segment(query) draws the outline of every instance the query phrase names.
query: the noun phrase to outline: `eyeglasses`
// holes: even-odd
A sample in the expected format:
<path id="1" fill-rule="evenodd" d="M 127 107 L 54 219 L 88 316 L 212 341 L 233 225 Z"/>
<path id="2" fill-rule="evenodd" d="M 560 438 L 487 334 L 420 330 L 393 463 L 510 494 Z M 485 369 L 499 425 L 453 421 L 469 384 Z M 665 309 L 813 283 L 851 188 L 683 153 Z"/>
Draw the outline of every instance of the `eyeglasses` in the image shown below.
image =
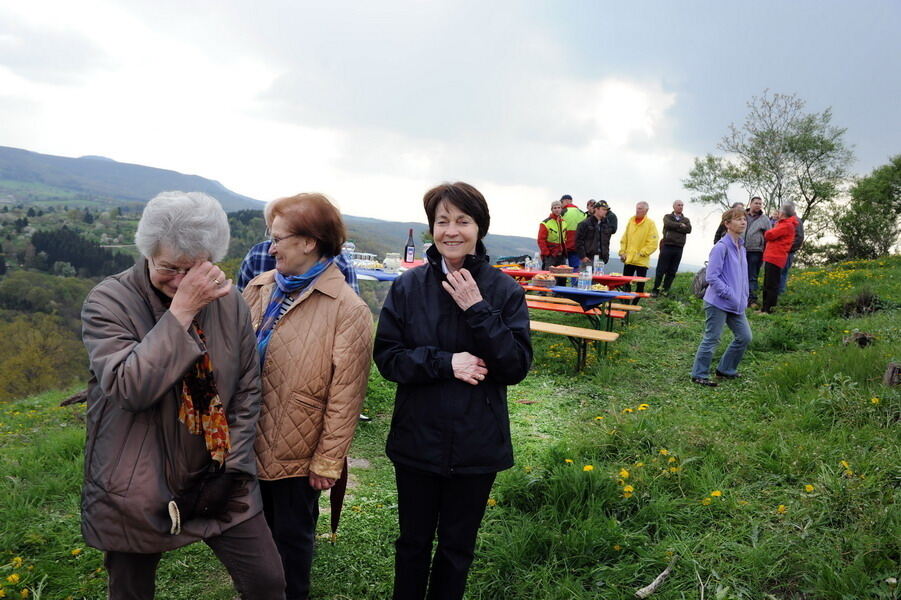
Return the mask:
<path id="1" fill-rule="evenodd" d="M 151 257 L 150 262 L 152 267 L 155 271 L 161 275 L 169 277 L 173 277 L 186 274 L 190 268 L 178 268 L 160 267 L 156 266 L 152 258 Z"/>
<path id="2" fill-rule="evenodd" d="M 299 236 L 302 234 L 290 234 L 285 236 L 279 237 L 271 236 L 270 234 L 269 241 L 272 247 L 277 245 L 286 239 Z"/>

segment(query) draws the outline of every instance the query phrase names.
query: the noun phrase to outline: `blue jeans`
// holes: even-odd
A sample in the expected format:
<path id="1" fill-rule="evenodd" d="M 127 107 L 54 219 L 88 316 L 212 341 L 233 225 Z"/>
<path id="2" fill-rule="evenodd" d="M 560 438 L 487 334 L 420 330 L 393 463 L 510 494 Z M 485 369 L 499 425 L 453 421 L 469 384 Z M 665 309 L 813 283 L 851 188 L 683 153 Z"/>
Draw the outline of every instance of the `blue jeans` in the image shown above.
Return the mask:
<path id="1" fill-rule="evenodd" d="M 726 375 L 736 375 L 739 363 L 752 339 L 752 333 L 744 312 L 739 314 L 729 313 L 718 308 L 709 303 L 705 302 L 706 322 L 704 335 L 696 354 L 692 370 L 691 376 L 699 378 L 709 378 L 713 353 L 719 342 L 724 324 L 728 326 L 734 335 L 734 339 L 721 357 L 717 370 Z"/>
<path id="2" fill-rule="evenodd" d="M 567 259 L 567 264 L 571 267 L 578 272 L 581 265 L 581 261 L 578 253 L 573 251 L 574 252 L 568 252 Z"/>
<path id="3" fill-rule="evenodd" d="M 757 292 L 759 288 L 759 275 L 763 262 L 763 251 L 747 251 L 746 255 L 747 259 L 749 283 L 749 303 L 757 302 Z"/>
<path id="4" fill-rule="evenodd" d="M 791 251 L 788 255 L 786 264 L 785 265 L 781 272 L 780 280 L 779 285 L 779 293 L 780 295 L 784 294 L 786 290 L 786 286 L 787 282 L 788 272 L 792 265 L 795 253 Z"/>

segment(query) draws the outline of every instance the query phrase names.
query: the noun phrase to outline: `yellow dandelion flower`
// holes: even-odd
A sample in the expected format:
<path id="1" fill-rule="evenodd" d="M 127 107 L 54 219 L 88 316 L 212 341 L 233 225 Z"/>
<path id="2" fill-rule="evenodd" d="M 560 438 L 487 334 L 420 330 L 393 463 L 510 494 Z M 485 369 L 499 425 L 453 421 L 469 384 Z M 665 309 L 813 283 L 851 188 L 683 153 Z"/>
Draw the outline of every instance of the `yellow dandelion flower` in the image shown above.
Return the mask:
<path id="1" fill-rule="evenodd" d="M 645 463 L 640 461 L 635 463 L 635 467 L 641 467 L 645 466 Z"/>
<path id="2" fill-rule="evenodd" d="M 806 484 L 804 487 L 805 491 L 809 493 L 814 491 L 814 486 L 810 484 Z"/>
<path id="3" fill-rule="evenodd" d="M 623 548 L 618 544 L 617 544 L 613 546 L 613 548 L 615 551 L 619 551 Z"/>
<path id="4" fill-rule="evenodd" d="M 621 479 L 628 479 L 630 475 L 629 471 L 624 468 L 620 470 L 618 474 Z"/>
<path id="5" fill-rule="evenodd" d="M 701 502 L 701 504 L 706 506 L 711 504 L 712 500 L 710 497 L 705 497 Z"/>
<path id="6" fill-rule="evenodd" d="M 681 471 L 681 467 L 679 467 L 673 466 L 675 467 L 670 467 L 669 470 L 672 473 L 677 473 Z"/>
<path id="7" fill-rule="evenodd" d="M 782 504 L 781 504 L 777 507 L 776 512 L 779 514 L 785 514 L 788 510 L 786 506 Z"/>
<path id="8" fill-rule="evenodd" d="M 631 408 L 626 408 L 621 411 L 624 413 L 631 413 L 635 411 Z"/>
<path id="9" fill-rule="evenodd" d="M 24 563 L 23 557 L 17 556 L 12 559 L 11 564 L 13 568 L 17 568 L 21 567 Z"/>
<path id="10" fill-rule="evenodd" d="M 492 498 L 489 498 L 487 501 L 487 506 L 492 507 L 496 506 L 498 504 L 497 503 L 496 499 Z"/>
<path id="11" fill-rule="evenodd" d="M 636 408 L 640 411 L 648 410 L 649 409 L 649 405 L 645 403 L 641 404 Z"/>
<path id="12" fill-rule="evenodd" d="M 659 450 L 659 454 L 662 455 L 668 455 L 669 453 L 669 451 L 667 449 L 663 448 Z"/>
<path id="13" fill-rule="evenodd" d="M 673 463 L 677 462 L 677 459 L 674 457 L 670 456 L 667 461 L 669 463 Z"/>
<path id="14" fill-rule="evenodd" d="M 839 464 L 842 467 L 845 469 L 850 469 L 850 467 L 849 463 L 845 460 L 841 460 Z"/>
<path id="15" fill-rule="evenodd" d="M 566 458 L 568 459 L 564 459 L 564 462 L 567 464 L 572 464 L 574 460 Z"/>
<path id="16" fill-rule="evenodd" d="M 14 573 L 8 576 L 7 576 L 6 580 L 10 583 L 15 584 L 19 582 L 20 581 L 20 577 L 18 574 Z"/>
<path id="17" fill-rule="evenodd" d="M 880 399 L 878 397 L 874 397 L 870 399 L 870 400 L 872 404 L 878 404 L 880 403 Z"/>
<path id="18" fill-rule="evenodd" d="M 6 593 L 4 589 L 0 588 L 0 598 L 4 598 L 6 597 Z"/>
<path id="19" fill-rule="evenodd" d="M 849 469 L 844 471 L 843 475 L 847 477 L 853 477 L 854 475 L 854 471 Z"/>
<path id="20" fill-rule="evenodd" d="M 594 420 L 602 420 L 606 417 L 602 416 L 598 416 L 594 417 Z"/>
<path id="21" fill-rule="evenodd" d="M 71 550 L 70 553 L 72 556 L 76 556 L 80 554 L 82 552 L 82 548 L 75 548 Z"/>
<path id="22" fill-rule="evenodd" d="M 582 470 L 586 472 L 593 471 L 594 469 L 593 465 L 589 465 L 584 465 Z"/>
<path id="23" fill-rule="evenodd" d="M 27 598 L 31 595 L 29 589 L 25 588 L 20 591 L 20 597 L 23 598 Z"/>
<path id="24" fill-rule="evenodd" d="M 623 488 L 623 492 L 629 493 L 634 492 L 634 487 L 631 485 L 625 485 Z"/>
<path id="25" fill-rule="evenodd" d="M 718 490 L 715 490 L 710 493 L 711 498 L 712 497 L 721 497 L 722 495 L 722 491 Z"/>
<path id="26" fill-rule="evenodd" d="M 624 497 L 622 498 L 628 499 L 632 497 L 634 493 L 630 492 L 624 492 L 622 496 Z"/>

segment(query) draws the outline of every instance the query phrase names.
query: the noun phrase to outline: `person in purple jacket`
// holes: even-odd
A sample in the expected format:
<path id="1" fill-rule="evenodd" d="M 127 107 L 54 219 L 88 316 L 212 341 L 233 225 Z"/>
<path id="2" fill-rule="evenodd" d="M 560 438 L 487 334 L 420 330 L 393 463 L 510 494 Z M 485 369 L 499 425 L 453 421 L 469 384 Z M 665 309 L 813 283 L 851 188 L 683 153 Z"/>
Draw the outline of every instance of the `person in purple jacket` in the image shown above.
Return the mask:
<path id="1" fill-rule="evenodd" d="M 708 285 L 704 298 L 706 317 L 705 332 L 696 354 L 691 374 L 691 381 L 696 384 L 713 387 L 719 385 L 710 378 L 710 369 L 713 353 L 719 342 L 724 324 L 732 330 L 734 339 L 722 356 L 715 372 L 717 377 L 732 379 L 740 377 L 737 368 L 753 336 L 745 312 L 749 295 L 748 268 L 742 235 L 746 227 L 746 214 L 742 208 L 733 208 L 724 213 L 722 223 L 727 233 L 716 243 L 709 256 L 706 277 Z"/>

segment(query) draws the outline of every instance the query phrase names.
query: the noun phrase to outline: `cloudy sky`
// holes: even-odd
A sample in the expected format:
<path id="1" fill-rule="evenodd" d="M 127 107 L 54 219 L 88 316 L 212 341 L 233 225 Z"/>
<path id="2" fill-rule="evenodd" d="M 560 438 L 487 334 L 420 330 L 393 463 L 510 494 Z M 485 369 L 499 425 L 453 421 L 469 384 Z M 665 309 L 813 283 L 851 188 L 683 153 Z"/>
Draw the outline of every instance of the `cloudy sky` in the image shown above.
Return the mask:
<path id="1" fill-rule="evenodd" d="M 582 207 L 588 198 L 607 199 L 621 217 L 631 215 L 635 201 L 646 200 L 657 223 L 675 199 L 690 196 L 681 185 L 694 157 L 712 151 L 731 123 L 743 121 L 747 100 L 766 91 L 799 94 L 811 112 L 831 107 L 857 157 L 852 169 L 862 175 L 901 151 L 901 1 L 810 1 L 486 2 L 482 1 L 336 2 L 192 0 L 32 1 L 0 4 L 0 144 L 64 156 L 96 155 L 213 178 L 237 192 L 263 200 L 303 191 L 323 191 L 335 199 L 345 213 L 386 219 L 424 221 L 420 200 L 425 189 L 444 180 L 464 180 L 477 186 L 490 200 L 493 232 L 533 237 L 552 200 L 569 192 Z M 688 205 L 686 212 L 697 222 L 684 261 L 700 265 L 709 249 L 716 221 L 709 207 Z"/>

